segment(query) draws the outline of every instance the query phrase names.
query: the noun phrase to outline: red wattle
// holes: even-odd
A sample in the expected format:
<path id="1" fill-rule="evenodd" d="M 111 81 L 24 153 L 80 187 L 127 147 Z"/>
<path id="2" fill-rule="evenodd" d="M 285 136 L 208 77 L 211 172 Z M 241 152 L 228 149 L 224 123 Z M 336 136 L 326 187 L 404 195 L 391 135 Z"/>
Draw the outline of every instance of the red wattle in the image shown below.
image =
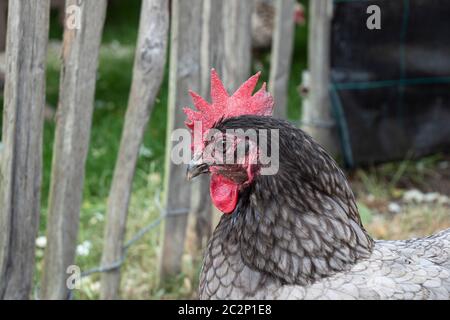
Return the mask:
<path id="1" fill-rule="evenodd" d="M 217 208 L 225 214 L 229 214 L 233 212 L 237 204 L 238 195 L 239 187 L 236 183 L 220 175 L 216 174 L 211 175 L 210 189 L 210 193 L 212 201 Z"/>

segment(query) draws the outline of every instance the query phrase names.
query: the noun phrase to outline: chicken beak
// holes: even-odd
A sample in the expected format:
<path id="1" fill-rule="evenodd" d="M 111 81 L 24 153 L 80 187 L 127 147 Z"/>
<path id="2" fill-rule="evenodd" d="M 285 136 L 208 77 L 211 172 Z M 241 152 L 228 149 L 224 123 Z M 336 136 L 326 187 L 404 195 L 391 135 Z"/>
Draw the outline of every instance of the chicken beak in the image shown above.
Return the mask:
<path id="1" fill-rule="evenodd" d="M 201 174 L 206 173 L 210 170 L 207 164 L 203 162 L 202 155 L 203 154 L 196 154 L 192 159 L 188 165 L 186 175 L 187 180 L 190 180 L 197 176 Z"/>

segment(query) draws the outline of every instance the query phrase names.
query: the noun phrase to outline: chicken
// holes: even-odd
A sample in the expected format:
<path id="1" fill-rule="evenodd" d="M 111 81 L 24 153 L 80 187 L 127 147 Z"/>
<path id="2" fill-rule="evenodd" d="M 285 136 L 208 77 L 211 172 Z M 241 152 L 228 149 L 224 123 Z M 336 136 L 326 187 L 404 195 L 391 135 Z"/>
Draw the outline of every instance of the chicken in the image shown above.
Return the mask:
<path id="1" fill-rule="evenodd" d="M 272 43 L 272 39 L 275 23 L 275 5 L 274 0 L 255 0 L 254 9 L 251 18 L 251 28 L 252 46 L 253 50 L 267 50 L 271 48 Z M 304 7 L 300 3 L 296 3 L 293 14 L 294 22 L 298 25 L 304 25 L 305 19 Z"/>
<path id="2" fill-rule="evenodd" d="M 362 225 L 353 194 L 343 172 L 328 153 L 308 135 L 288 122 L 270 117 L 273 101 L 264 86 L 255 95 L 251 95 L 258 78 L 258 74 L 252 77 L 229 97 L 214 70 L 211 77 L 211 105 L 193 92 L 194 105 L 199 111 L 184 109 L 188 117 L 186 124 L 191 130 L 196 130 L 195 122 L 200 122 L 203 139 L 194 139 L 194 154 L 187 173 L 189 179 L 206 172 L 211 175 L 210 195 L 215 206 L 224 213 L 210 240 L 206 250 L 200 278 L 199 295 L 201 299 L 450 299 L 450 229 L 426 238 L 397 241 L 381 241 L 372 239 Z M 224 155 L 236 154 L 237 143 L 227 144 L 234 129 L 264 131 L 278 128 L 279 138 L 276 143 L 268 139 L 269 150 L 279 151 L 279 171 L 274 175 L 261 174 L 264 165 L 260 160 L 262 144 L 256 145 L 241 137 L 236 140 L 245 144 L 245 153 L 234 163 L 211 162 L 222 146 Z"/>

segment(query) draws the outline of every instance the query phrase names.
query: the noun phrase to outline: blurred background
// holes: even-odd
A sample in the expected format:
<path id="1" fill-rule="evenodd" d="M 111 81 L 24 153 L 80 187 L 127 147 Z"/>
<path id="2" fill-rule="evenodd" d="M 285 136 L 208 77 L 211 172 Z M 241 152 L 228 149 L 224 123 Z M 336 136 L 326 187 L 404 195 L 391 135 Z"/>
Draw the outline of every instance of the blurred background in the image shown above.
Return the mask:
<path id="1" fill-rule="evenodd" d="M 382 14 L 382 27 L 386 30 L 368 38 L 358 33 L 356 23 L 365 24 L 368 14 L 357 5 L 349 6 L 350 1 L 334 1 L 335 5 L 330 39 L 332 96 L 331 101 L 336 122 L 336 135 L 339 146 L 337 157 L 350 179 L 365 226 L 376 239 L 398 239 L 427 235 L 450 226 L 450 157 L 448 153 L 450 145 L 450 82 L 443 81 L 450 76 L 450 37 L 449 22 L 438 27 L 440 41 L 431 41 L 429 35 L 436 31 L 423 26 L 439 22 L 430 12 L 438 12 L 441 17 L 448 20 L 450 7 L 446 1 L 429 1 L 435 4 L 423 9 L 423 16 L 411 9 L 410 21 L 405 21 L 402 0 Z M 76 264 L 86 269 L 96 266 L 101 259 L 107 199 L 117 156 L 130 88 L 141 4 L 139 0 L 109 0 L 99 57 L 91 138 L 86 167 L 76 260 Z M 121 297 L 125 299 L 195 298 L 201 256 L 183 255 L 183 272 L 164 283 L 159 283 L 158 268 L 162 229 L 158 227 L 132 246 L 122 269 Z M 168 95 L 168 65 L 164 80 L 156 101 L 139 154 L 127 224 L 127 239 L 160 215 L 154 200 L 163 187 Z M 38 238 L 36 242 L 36 261 L 35 284 L 40 282 L 44 255 L 50 178 L 61 62 L 60 55 L 63 30 L 60 1 L 52 1 L 47 67 L 47 105 L 45 113 L 43 160 L 42 206 Z M 308 94 L 308 74 L 304 72 L 308 62 L 309 1 L 300 1 L 303 12 L 295 25 L 295 34 L 287 97 L 287 118 L 301 125 L 305 98 Z M 270 45 L 254 44 L 252 67 L 253 71 L 261 70 L 264 81 L 268 81 L 270 66 Z M 73 291 L 76 299 L 95 299 L 99 297 L 100 275 L 94 274 L 83 279 L 81 289 Z M 431 83 L 420 83 L 415 86 L 396 83 L 379 83 L 391 79 L 423 78 L 423 72 L 440 79 Z M 270 9 L 259 12 L 263 24 L 273 24 Z M 401 29 L 406 24 L 411 25 L 410 30 Z M 373 1 L 383 7 L 387 2 Z M 4 69 L 4 54 L 0 63 Z M 399 105 L 403 114 L 397 114 Z"/>

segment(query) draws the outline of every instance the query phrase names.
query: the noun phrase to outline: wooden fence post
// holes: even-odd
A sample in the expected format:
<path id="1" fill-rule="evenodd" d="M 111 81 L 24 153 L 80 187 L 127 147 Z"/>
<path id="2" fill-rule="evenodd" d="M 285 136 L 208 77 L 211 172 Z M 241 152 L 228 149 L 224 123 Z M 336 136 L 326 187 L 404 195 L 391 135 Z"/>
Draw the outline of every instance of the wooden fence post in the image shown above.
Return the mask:
<path id="1" fill-rule="evenodd" d="M 203 17 L 201 47 L 201 81 L 199 94 L 207 99 L 210 94 L 210 76 L 211 68 L 215 68 L 218 73 L 222 74 L 223 39 L 222 22 L 222 14 L 223 0 L 203 0 Z M 187 237 L 186 243 L 188 252 L 195 257 L 200 257 L 200 252 L 206 245 L 212 233 L 212 202 L 209 193 L 210 179 L 208 175 L 201 175 L 191 182 L 191 210 L 189 214 Z"/>
<path id="2" fill-rule="evenodd" d="M 303 117 L 304 129 L 331 154 L 336 155 L 339 149 L 336 134 L 331 108 L 330 96 L 329 92 L 330 86 L 330 37 L 333 0 L 316 0 L 309 3 L 310 9 L 308 44 L 308 64 L 310 85 L 307 98 L 303 106 Z"/>
<path id="3" fill-rule="evenodd" d="M 133 181 L 139 150 L 153 108 L 154 102 L 163 79 L 164 73 L 169 22 L 168 5 L 168 0 L 144 0 L 142 4 L 139 31 L 133 71 L 133 77 L 120 147 L 108 200 L 108 205 L 105 230 L 104 245 L 102 260 L 102 266 L 108 266 L 122 258 L 127 216 Z M 118 298 L 120 283 L 120 268 L 102 274 L 101 283 L 101 299 L 114 299 Z"/>
<path id="4" fill-rule="evenodd" d="M 269 90 L 273 95 L 275 103 L 274 116 L 280 118 L 287 118 L 287 98 L 293 48 L 295 27 L 293 14 L 296 0 L 278 0 L 276 3 L 276 12 L 275 23 L 272 47 L 270 76 L 269 85 Z"/>
<path id="5" fill-rule="evenodd" d="M 171 160 L 172 147 L 176 142 L 171 141 L 171 135 L 174 129 L 184 128 L 185 115 L 182 111 L 182 107 L 193 104 L 188 94 L 189 89 L 200 91 L 200 48 L 202 21 L 202 12 L 203 0 L 172 0 L 172 6 L 170 67 L 169 76 L 169 96 L 166 153 L 165 194 L 165 207 L 167 211 L 167 216 L 165 220 L 160 261 L 160 274 L 162 279 L 178 274 L 181 270 L 181 260 L 183 254 L 187 223 L 187 213 L 185 209 L 189 210 L 190 202 L 190 183 L 185 179 L 186 171 L 186 166 L 174 164 Z"/>
<path id="6" fill-rule="evenodd" d="M 225 86 L 231 95 L 244 81 L 248 80 L 251 70 L 251 16 L 255 2 L 251 0 L 228 0 L 223 2 L 223 29 L 225 42 L 224 49 L 224 61 L 222 78 Z"/>
<path id="7" fill-rule="evenodd" d="M 224 81 L 225 85 L 231 93 L 236 89 L 249 77 L 251 68 L 251 17 L 254 1 L 226 0 L 204 0 L 203 9 L 203 22 L 201 44 L 201 81 L 199 93 L 205 97 L 209 97 L 210 69 L 215 68 Z M 210 181 L 208 176 L 200 176 L 191 183 L 191 211 L 189 216 L 188 233 L 188 249 L 194 256 L 206 245 L 212 232 L 213 222 L 211 200 L 209 194 L 209 185 Z"/>
<path id="8" fill-rule="evenodd" d="M 35 240 L 38 229 L 40 209 L 40 196 L 42 161 L 42 147 L 43 115 L 45 103 L 45 71 L 48 37 L 49 15 L 49 1 L 33 1 L 9 0 L 6 54 L 6 81 L 5 85 L 2 136 L 4 147 L 1 154 L 0 177 L 0 299 L 29 299 L 33 282 L 35 247 Z"/>
<path id="9" fill-rule="evenodd" d="M 68 266 L 74 264 L 84 177 L 84 169 L 89 143 L 91 122 L 92 118 L 99 50 L 106 9 L 106 0 L 86 1 L 68 0 L 66 6 L 78 6 L 81 14 L 71 17 L 75 19 L 80 19 L 79 25 L 72 19 L 73 25 L 65 25 L 62 49 L 62 62 L 60 84 L 59 103 L 56 118 L 56 129 L 52 165 L 52 177 L 50 189 L 47 236 L 48 244 L 45 251 L 45 255 L 42 286 L 41 291 L 43 299 L 66 299 L 69 293 L 66 283 Z"/>

